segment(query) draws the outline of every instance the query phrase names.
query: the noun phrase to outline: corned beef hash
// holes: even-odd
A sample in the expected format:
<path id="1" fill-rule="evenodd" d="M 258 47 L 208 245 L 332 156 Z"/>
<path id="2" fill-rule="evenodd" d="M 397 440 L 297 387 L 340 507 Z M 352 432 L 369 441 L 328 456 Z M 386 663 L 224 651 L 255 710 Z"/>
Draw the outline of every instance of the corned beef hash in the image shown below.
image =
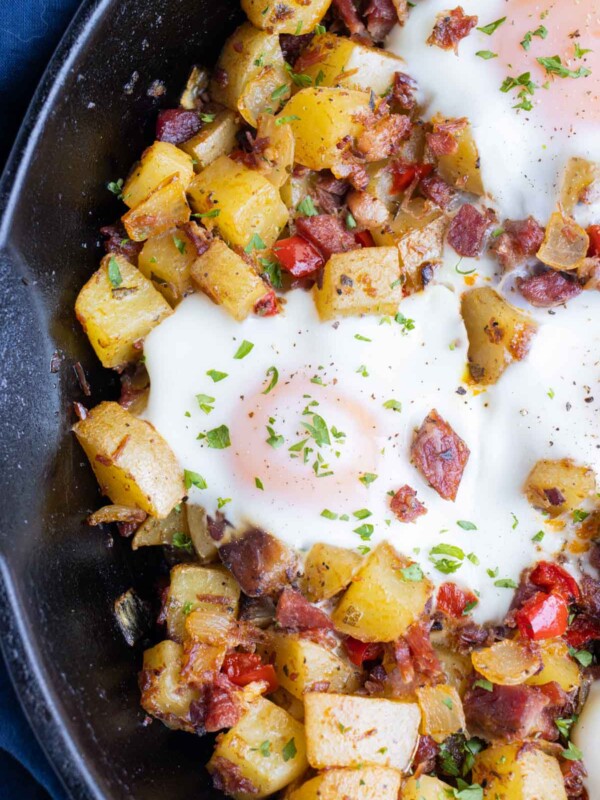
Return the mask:
<path id="1" fill-rule="evenodd" d="M 92 526 L 115 521 L 134 547 L 161 546 L 164 558 L 139 678 L 143 710 L 172 729 L 217 736 L 207 768 L 217 789 L 238 800 L 277 796 L 290 800 L 570 800 L 600 797 L 600 588 L 600 504 L 596 477 L 600 467 L 600 9 L 597 0 L 467 0 L 452 9 L 445 0 L 241 0 L 248 19 L 228 39 L 214 68 L 194 66 L 177 107 L 159 112 L 155 139 L 126 178 L 108 184 L 128 208 L 119 221 L 102 229 L 108 254 L 77 297 L 76 314 L 103 365 L 121 374 L 121 398 L 87 409 L 77 403 L 74 430 L 110 503 L 90 516 Z M 116 608 L 149 608 L 152 600 L 128 593 Z"/>

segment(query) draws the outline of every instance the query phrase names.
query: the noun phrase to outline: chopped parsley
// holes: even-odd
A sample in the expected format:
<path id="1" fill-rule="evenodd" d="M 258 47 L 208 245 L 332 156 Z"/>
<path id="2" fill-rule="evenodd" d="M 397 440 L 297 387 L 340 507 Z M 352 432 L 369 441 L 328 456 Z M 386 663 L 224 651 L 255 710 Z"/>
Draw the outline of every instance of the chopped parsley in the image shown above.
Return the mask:
<path id="1" fill-rule="evenodd" d="M 548 34 L 548 30 L 544 25 L 540 25 L 536 30 L 532 31 L 528 31 L 525 35 L 523 39 L 520 43 L 523 48 L 528 51 L 531 45 L 533 36 L 540 37 L 538 38 L 545 39 Z"/>
<path id="2" fill-rule="evenodd" d="M 583 754 L 581 750 L 573 744 L 570 740 L 567 748 L 562 751 L 562 757 L 568 760 L 577 761 L 583 759 Z"/>
<path id="3" fill-rule="evenodd" d="M 251 352 L 254 347 L 253 343 L 246 340 L 243 340 L 233 357 L 233 358 L 237 360 L 241 360 Z"/>
<path id="4" fill-rule="evenodd" d="M 258 750 L 263 757 L 269 757 L 271 754 L 271 744 L 268 740 L 261 743 Z"/>
<path id="5" fill-rule="evenodd" d="M 192 214 L 193 217 L 198 218 L 217 218 L 220 214 L 220 209 L 214 209 L 204 212 L 200 212 Z"/>
<path id="6" fill-rule="evenodd" d="M 359 341 L 370 342 L 373 340 L 358 333 L 354 335 L 354 338 Z"/>
<path id="7" fill-rule="evenodd" d="M 572 514 L 573 522 L 576 523 L 581 523 L 589 516 L 589 512 L 587 512 L 581 509 L 575 509 Z"/>
<path id="8" fill-rule="evenodd" d="M 546 70 L 547 74 L 563 78 L 577 78 L 586 77 L 591 74 L 591 70 L 585 67 L 580 67 L 576 70 L 572 70 L 562 64 L 560 56 L 557 55 L 549 57 L 539 57 L 535 60 Z"/>
<path id="9" fill-rule="evenodd" d="M 217 505 L 218 509 L 220 509 L 230 502 L 231 502 L 232 498 L 223 498 L 219 497 L 218 499 L 217 497 Z"/>
<path id="10" fill-rule="evenodd" d="M 489 50 L 481 50 L 476 52 L 476 56 L 477 56 L 485 60 L 488 60 L 493 59 L 498 57 L 498 54 L 493 52 Z"/>
<path id="11" fill-rule="evenodd" d="M 264 485 L 260 478 L 256 477 L 255 478 L 255 486 L 260 490 L 264 490 Z"/>
<path id="12" fill-rule="evenodd" d="M 452 545 L 442 543 L 431 548 L 430 555 L 445 555 L 462 561 L 465 557 L 464 551 L 459 547 Z"/>
<path id="13" fill-rule="evenodd" d="M 333 520 L 337 520 L 338 516 L 338 514 L 328 509 L 323 509 L 320 516 L 333 521 Z"/>
<path id="14" fill-rule="evenodd" d="M 583 666 L 585 667 L 589 666 L 592 662 L 593 658 L 592 654 L 586 650 L 576 650 L 575 648 L 569 647 L 569 654 Z"/>
<path id="15" fill-rule="evenodd" d="M 370 510 L 363 508 L 365 509 L 360 509 L 354 512 L 353 511 L 353 516 L 358 519 L 361 520 L 365 519 L 371 516 L 372 516 L 372 512 Z"/>
<path id="16" fill-rule="evenodd" d="M 196 399 L 200 408 L 205 414 L 209 414 L 214 408 L 215 398 L 208 395 L 200 393 L 196 395 Z"/>
<path id="17" fill-rule="evenodd" d="M 184 482 L 186 490 L 188 490 L 193 486 L 197 488 L 202 490 L 207 488 L 207 484 L 204 478 L 199 474 L 193 471 L 184 470 Z"/>
<path id="18" fill-rule="evenodd" d="M 108 276 L 110 284 L 114 288 L 118 288 L 122 284 L 123 280 L 119 266 L 115 256 L 112 256 L 109 261 L 108 270 Z"/>
<path id="19" fill-rule="evenodd" d="M 401 313 L 399 312 L 394 316 L 394 321 L 401 326 L 401 330 L 403 335 L 407 335 L 409 331 L 412 331 L 415 327 L 415 323 L 413 319 L 407 318 Z"/>
<path id="20" fill-rule="evenodd" d="M 361 365 L 357 368 L 356 372 L 362 375 L 362 377 L 369 377 L 369 373 L 367 368 L 366 365 Z"/>
<path id="21" fill-rule="evenodd" d="M 275 124 L 279 126 L 290 123 L 294 121 L 299 121 L 301 118 L 295 115 L 286 116 L 278 117 Z"/>
<path id="22" fill-rule="evenodd" d="M 182 532 L 176 532 L 173 536 L 172 541 L 172 545 L 177 548 L 188 552 L 193 554 L 193 544 L 190 536 Z"/>
<path id="23" fill-rule="evenodd" d="M 363 485 L 367 486 L 374 482 L 378 477 L 378 475 L 371 473 L 365 473 L 358 478 L 363 484 Z"/>
<path id="24" fill-rule="evenodd" d="M 407 567 L 401 569 L 400 572 L 403 580 L 411 582 L 417 582 L 423 580 L 423 572 L 420 566 L 416 563 L 412 563 Z"/>
<path id="25" fill-rule="evenodd" d="M 477 530 L 477 528 L 475 524 L 469 521 L 465 520 L 458 520 L 456 524 L 461 528 L 464 530 Z"/>
<path id="26" fill-rule="evenodd" d="M 535 542 L 541 542 L 544 538 L 545 534 L 544 531 L 540 530 L 532 537 L 532 541 Z"/>
<path id="27" fill-rule="evenodd" d="M 307 195 L 297 206 L 297 211 L 301 214 L 305 216 L 314 216 L 318 215 L 318 212 L 311 197 Z"/>
<path id="28" fill-rule="evenodd" d="M 513 579 L 502 578 L 504 579 L 499 579 L 494 582 L 494 586 L 500 588 L 504 588 L 517 589 L 517 584 Z"/>
<path id="29" fill-rule="evenodd" d="M 579 44 L 575 41 L 574 48 L 574 52 L 575 58 L 580 59 L 585 55 L 593 51 L 591 49 L 581 48 Z"/>
<path id="30" fill-rule="evenodd" d="M 391 399 L 384 402 L 383 405 L 384 408 L 398 412 L 402 412 L 402 404 L 398 400 Z"/>
<path id="31" fill-rule="evenodd" d="M 225 424 L 204 433 L 199 434 L 198 438 L 201 439 L 206 440 L 208 447 L 215 449 L 225 449 L 231 445 L 229 429 Z"/>
<path id="32" fill-rule="evenodd" d="M 254 233 L 251 238 L 248 244 L 244 249 L 245 252 L 249 254 L 256 250 L 266 250 L 266 244 L 258 234 Z"/>
<path id="33" fill-rule="evenodd" d="M 301 74 L 294 72 L 292 66 L 286 62 L 284 66 L 294 84 L 303 88 L 308 87 L 312 85 L 312 79 L 309 75 Z"/>
<path id="34" fill-rule="evenodd" d="M 116 182 L 112 181 L 107 184 L 107 189 L 112 193 L 119 199 L 122 199 L 122 191 L 124 182 L 122 178 L 119 178 Z"/>
<path id="35" fill-rule="evenodd" d="M 492 692 L 494 687 L 490 681 L 486 679 L 479 679 L 474 682 L 473 686 L 484 689 L 485 691 Z"/>
<path id="36" fill-rule="evenodd" d="M 497 20 L 484 26 L 478 27 L 477 26 L 477 30 L 485 34 L 490 36 L 506 21 L 507 17 L 505 16 Z"/>
<path id="37" fill-rule="evenodd" d="M 191 601 L 186 601 L 183 606 L 182 608 L 182 612 L 186 617 L 192 612 L 194 605 Z"/>
<path id="38" fill-rule="evenodd" d="M 278 384 L 279 374 L 277 368 L 274 366 L 272 366 L 267 369 L 266 375 L 267 377 L 271 376 L 270 382 L 266 389 L 261 393 L 267 394 Z"/>
<path id="39" fill-rule="evenodd" d="M 316 414 L 312 416 L 312 425 L 305 422 L 302 423 L 303 427 L 310 433 L 316 444 L 320 447 L 324 445 L 330 445 L 331 441 L 327 424 L 323 418 L 319 415 Z"/>
<path id="40" fill-rule="evenodd" d="M 372 536 L 374 532 L 374 526 L 369 523 L 365 523 L 352 531 L 357 534 L 358 534 L 363 541 L 369 541 Z"/>
<path id="41" fill-rule="evenodd" d="M 271 100 L 278 100 L 282 98 L 289 90 L 288 84 L 282 84 L 275 89 L 271 94 Z"/>
<path id="42" fill-rule="evenodd" d="M 315 27 L 314 31 L 316 36 L 322 35 L 326 33 L 326 29 L 324 25 L 318 23 Z"/>
<path id="43" fill-rule="evenodd" d="M 260 257 L 258 260 L 263 269 L 263 275 L 266 275 L 272 286 L 276 289 L 282 289 L 282 276 L 281 267 L 278 261 L 274 259 Z"/>
<path id="44" fill-rule="evenodd" d="M 519 521 L 515 514 L 512 512 L 511 511 L 511 515 L 513 519 L 512 529 L 514 530 L 518 527 Z"/>
<path id="45" fill-rule="evenodd" d="M 277 434 L 272 426 L 267 425 L 267 431 L 269 435 L 265 442 L 275 449 L 280 447 L 286 442 L 283 436 Z"/>
<path id="46" fill-rule="evenodd" d="M 212 369 L 206 372 L 207 377 L 208 376 L 216 383 L 228 377 L 229 374 Z"/>
<path id="47" fill-rule="evenodd" d="M 555 393 L 553 389 L 551 388 L 547 391 L 547 395 L 550 399 L 554 399 L 555 395 Z"/>
<path id="48" fill-rule="evenodd" d="M 282 749 L 282 755 L 285 763 L 286 762 L 296 757 L 297 750 L 294 738 L 291 738 Z"/>
<path id="49" fill-rule="evenodd" d="M 199 114 L 199 116 L 200 120 L 205 123 L 213 123 L 216 117 L 216 114 L 212 113 L 203 113 L 203 112 Z"/>
<path id="50" fill-rule="evenodd" d="M 349 212 L 348 212 L 346 216 L 345 223 L 346 221 L 346 227 L 350 230 L 354 229 L 357 227 L 357 223 L 353 215 Z"/>

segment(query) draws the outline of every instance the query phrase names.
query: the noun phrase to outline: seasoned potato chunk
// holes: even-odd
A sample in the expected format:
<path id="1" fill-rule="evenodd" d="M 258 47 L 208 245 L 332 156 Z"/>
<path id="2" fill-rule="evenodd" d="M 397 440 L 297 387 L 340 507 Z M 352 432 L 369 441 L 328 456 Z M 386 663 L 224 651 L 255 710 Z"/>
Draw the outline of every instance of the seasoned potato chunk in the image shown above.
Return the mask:
<path id="1" fill-rule="evenodd" d="M 353 576 L 362 562 L 362 558 L 354 551 L 346 548 L 317 543 L 311 549 L 306 558 L 304 569 L 307 593 L 312 601 L 329 599 L 345 589 L 350 583 Z"/>
<path id="2" fill-rule="evenodd" d="M 165 640 L 144 652 L 143 665 L 139 678 L 141 693 L 141 705 L 147 713 L 159 719 L 169 728 L 184 730 L 191 733 L 195 732 L 190 716 L 190 703 L 199 698 L 199 692 L 189 686 L 181 676 L 183 660 L 183 649 L 181 645 L 171 640 Z"/>
<path id="3" fill-rule="evenodd" d="M 491 800 L 500 797 L 504 800 L 550 800 L 566 800 L 567 797 L 559 764 L 557 759 L 539 750 L 531 743 L 525 748 L 521 742 L 508 745 L 491 747 L 476 756 L 473 771 L 473 781 L 484 786 L 484 798 Z"/>
<path id="4" fill-rule="evenodd" d="M 314 298 L 320 317 L 325 320 L 340 316 L 366 314 L 395 314 L 402 298 L 398 254 L 394 247 L 370 247 L 343 253 L 334 253 L 324 267 L 322 287 L 314 289 Z"/>
<path id="5" fill-rule="evenodd" d="M 282 709 L 264 698 L 258 698 L 251 705 L 240 721 L 226 733 L 220 736 L 207 769 L 212 774 L 219 771 L 220 761 L 230 762 L 238 768 L 239 772 L 254 788 L 253 792 L 239 791 L 230 795 L 237 800 L 259 800 L 280 790 L 303 774 L 307 768 L 304 726 Z"/>
<path id="6" fill-rule="evenodd" d="M 184 230 L 177 229 L 168 231 L 158 236 L 153 236 L 146 241 L 138 259 L 138 268 L 154 285 L 172 307 L 177 305 L 183 297 L 193 291 L 190 268 L 197 254 L 193 244 Z"/>
<path id="7" fill-rule="evenodd" d="M 272 111 L 277 111 L 282 103 L 290 95 L 291 77 L 285 69 L 278 35 L 259 30 L 249 23 L 244 23 L 232 35 L 225 44 L 219 57 L 211 86 L 211 95 L 229 108 L 240 113 L 249 124 L 256 127 L 258 114 L 268 108 Z M 227 75 L 227 81 L 219 81 L 219 75 Z"/>
<path id="8" fill-rule="evenodd" d="M 223 306 L 236 320 L 241 321 L 254 311 L 257 302 L 270 292 L 269 288 L 248 263 L 219 239 L 214 239 L 207 251 L 192 263 L 191 274 L 194 283 L 216 303 Z"/>
<path id="9" fill-rule="evenodd" d="M 447 784 L 435 777 L 424 775 L 418 777 L 412 776 L 407 780 L 402 789 L 402 800 L 443 800 L 447 797 L 451 797 L 454 790 Z"/>
<path id="10" fill-rule="evenodd" d="M 302 69 L 302 74 L 308 75 L 315 85 L 319 77 L 319 85 L 327 87 L 341 87 L 369 92 L 373 90 L 377 95 L 384 95 L 393 83 L 395 71 L 406 72 L 406 64 L 402 59 L 380 48 L 369 47 L 353 41 L 348 38 L 326 33 L 313 39 L 306 49 L 304 61 L 312 63 Z"/>
<path id="11" fill-rule="evenodd" d="M 193 550 L 202 563 L 209 563 L 217 559 L 217 549 L 214 542 L 208 533 L 205 508 L 189 503 L 182 503 L 175 507 L 171 513 L 164 519 L 157 519 L 153 517 L 148 517 L 137 530 L 132 541 L 132 549 L 147 546 L 173 545 L 173 540 L 176 534 L 182 534 L 189 539 L 189 549 L 184 539 L 186 549 Z"/>
<path id="12" fill-rule="evenodd" d="M 147 278 L 122 256 L 108 254 L 102 261 L 99 269 L 81 289 L 75 303 L 75 312 L 97 355 L 104 367 L 121 367 L 138 359 L 143 351 L 135 345 L 172 312 L 170 306 Z"/>
<path id="13" fill-rule="evenodd" d="M 207 567 L 190 564 L 180 564 L 171 569 L 171 581 L 164 605 L 168 634 L 173 640 L 182 641 L 184 637 L 186 616 L 193 611 L 200 609 L 229 618 L 236 616 L 239 601 L 240 589 L 235 580 L 228 571 L 219 566 Z"/>
<path id="14" fill-rule="evenodd" d="M 461 699 L 456 689 L 447 685 L 437 685 L 435 686 L 424 686 L 416 690 L 417 697 L 422 716 L 420 732 L 424 735 L 429 735 L 439 744 L 449 736 L 466 729 L 466 722 Z"/>
<path id="15" fill-rule="evenodd" d="M 91 464 L 103 494 L 107 495 L 114 503 L 137 507 L 156 517 L 166 517 L 185 494 L 182 472 L 170 447 L 150 423 L 135 417 L 115 402 L 104 402 L 90 411 L 88 416 L 76 424 L 73 429 Z"/>
<path id="16" fill-rule="evenodd" d="M 233 111 L 225 110 L 216 114 L 214 120 L 203 127 L 198 134 L 180 145 L 180 148 L 193 158 L 196 171 L 201 171 L 219 157 L 229 153 L 236 147 L 236 135 L 240 127 L 237 115 Z"/>
<path id="17" fill-rule="evenodd" d="M 317 24 L 321 21 L 331 4 L 331 0 L 287 0 L 283 3 L 270 3 L 266 4 L 261 0 L 242 0 L 241 6 L 254 26 L 272 33 L 305 34 L 312 32 Z"/>
<path id="18" fill-rule="evenodd" d="M 484 189 L 481 176 L 479 153 L 475 142 L 471 125 L 467 123 L 462 127 L 457 127 L 452 134 L 458 148 L 454 153 L 438 156 L 438 170 L 444 179 L 449 183 L 455 185 L 460 189 L 480 196 L 484 194 Z M 434 133 L 439 130 L 452 124 L 453 120 L 449 120 L 436 116 L 432 121 Z"/>
<path id="19" fill-rule="evenodd" d="M 176 226 L 181 225 L 189 221 L 191 212 L 187 202 L 184 186 L 179 176 L 175 175 L 166 179 L 141 202 L 121 218 L 130 239 L 134 241 L 143 241 L 152 236 L 156 236 Z"/>
<path id="20" fill-rule="evenodd" d="M 135 208 L 166 179 L 174 175 L 178 176 L 185 190 L 194 175 L 192 159 L 173 144 L 165 142 L 156 141 L 153 145 L 145 150 L 139 163 L 135 166 L 123 187 L 122 193 L 123 201 L 129 208 Z"/>
<path id="21" fill-rule="evenodd" d="M 295 635 L 279 634 L 274 637 L 272 645 L 274 664 L 280 684 L 295 697 L 302 700 L 305 693 L 318 683 L 325 682 L 329 684 L 329 691 L 342 693 L 355 691 L 359 684 L 357 672 L 351 664 L 337 656 L 327 647 Z"/>
<path id="22" fill-rule="evenodd" d="M 208 228 L 216 227 L 227 242 L 243 247 L 253 246 L 257 249 L 271 246 L 288 220 L 288 212 L 275 186 L 260 173 L 234 161 L 222 155 L 200 173 L 190 184 L 188 192 L 193 209 L 198 213 L 206 214 L 204 221 Z"/>
<path id="23" fill-rule="evenodd" d="M 572 214 L 577 204 L 583 201 L 587 192 L 600 180 L 600 164 L 588 160 L 580 157 L 571 157 L 568 161 L 563 174 L 560 197 L 561 207 L 565 214 Z"/>
<path id="24" fill-rule="evenodd" d="M 257 168 L 275 186 L 279 188 L 288 180 L 293 170 L 294 158 L 294 138 L 289 123 L 282 124 L 271 114 L 261 114 L 258 119 L 257 138 L 267 140 L 268 144 L 263 152 Z"/>
<path id="25" fill-rule="evenodd" d="M 311 169 L 319 170 L 333 167 L 342 160 L 342 151 L 336 146 L 345 136 L 356 137 L 363 129 L 362 115 L 369 113 L 369 93 L 350 90 L 329 88 L 306 88 L 296 93 L 281 111 L 280 118 L 289 119 L 296 145 L 295 157 L 297 162 Z"/>
<path id="26" fill-rule="evenodd" d="M 487 385 L 496 383 L 508 365 L 515 360 L 522 360 L 528 353 L 532 338 L 537 329 L 537 325 L 528 315 L 511 305 L 493 289 L 489 287 L 481 287 L 465 292 L 462 297 L 461 311 L 469 339 L 469 347 L 468 354 L 470 375 L 476 383 Z"/>
<path id="27" fill-rule="evenodd" d="M 342 597 L 332 616 L 336 629 L 366 642 L 391 642 L 401 637 L 423 612 L 432 591 L 432 585 L 422 574 L 421 570 L 407 559 L 399 555 L 389 543 L 383 542 L 372 551 L 354 577 L 352 583 Z"/>
<path id="28" fill-rule="evenodd" d="M 526 683 L 530 685 L 542 685 L 552 682 L 558 683 L 566 692 L 570 692 L 580 687 L 582 678 L 580 669 L 577 663 L 570 655 L 568 645 L 561 639 L 546 640 L 539 643 L 542 662 L 543 666 L 542 670 L 535 675 L 527 679 Z"/>
<path id="29" fill-rule="evenodd" d="M 468 686 L 468 680 L 472 672 L 472 663 L 469 655 L 460 653 L 457 650 L 445 645 L 436 643 L 433 635 L 432 640 L 436 654 L 440 662 L 448 684 L 454 688 L 459 694 L 462 697 Z"/>
<path id="30" fill-rule="evenodd" d="M 360 765 L 392 767 L 400 771 L 407 771 L 417 744 L 420 714 L 417 704 L 399 702 L 383 699 L 320 693 L 307 693 L 305 697 L 305 718 L 308 762 L 317 770 L 332 767 L 356 767 Z"/>
<path id="31" fill-rule="evenodd" d="M 396 770 L 382 767 L 363 767 L 358 769 L 331 769 L 308 781 L 290 794 L 289 800 L 339 800 L 345 797 L 354 800 L 397 800 L 401 781 L 401 776 Z"/>
<path id="32" fill-rule="evenodd" d="M 432 266 L 440 262 L 442 258 L 444 234 L 448 223 L 445 217 L 436 209 L 426 207 L 422 200 L 415 198 L 407 211 L 400 210 L 390 224 L 380 229 L 374 229 L 372 233 L 375 243 L 382 246 L 395 246 L 398 250 L 403 294 L 407 295 L 423 290 L 432 276 Z"/>
<path id="33" fill-rule="evenodd" d="M 565 458 L 557 460 L 543 459 L 537 462 L 527 477 L 524 488 L 528 501 L 535 507 L 554 516 L 573 511 L 585 500 L 596 493 L 596 478 L 592 469 L 583 465 L 579 465 L 570 459 Z"/>

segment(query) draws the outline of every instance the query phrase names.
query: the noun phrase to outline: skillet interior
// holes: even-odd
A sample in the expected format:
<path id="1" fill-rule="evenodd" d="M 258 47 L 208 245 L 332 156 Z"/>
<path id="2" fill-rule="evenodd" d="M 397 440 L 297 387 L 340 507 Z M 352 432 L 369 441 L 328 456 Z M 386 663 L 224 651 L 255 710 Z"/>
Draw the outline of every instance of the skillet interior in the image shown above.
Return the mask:
<path id="1" fill-rule="evenodd" d="M 116 394 L 115 377 L 101 368 L 73 317 L 73 302 L 80 287 L 96 267 L 100 253 L 97 229 L 118 216 L 118 204 L 105 189 L 107 181 L 123 176 L 144 145 L 151 142 L 156 108 L 174 103 L 192 62 L 211 64 L 239 15 L 237 0 L 93 0 L 84 4 L 62 43 L 38 91 L 0 187 L 0 209 L 5 213 L 0 238 L 0 356 L 3 366 L 0 388 L 0 551 L 3 649 L 32 724 L 74 798 L 157 800 L 161 798 L 216 798 L 199 766 L 207 759 L 208 748 L 200 739 L 170 732 L 157 722 L 144 729 L 136 681 L 140 653 L 126 646 L 112 617 L 113 599 L 132 585 L 147 593 L 155 575 L 155 553 L 130 556 L 129 545 L 108 532 L 86 527 L 82 521 L 100 502 L 96 484 L 69 430 L 73 420 L 71 400 L 86 401 L 74 376 L 73 364 L 81 360 L 91 385 L 94 401 Z M 160 98 L 147 93 L 155 80 L 164 80 L 167 91 Z M 62 355 L 57 373 L 50 372 L 54 352 Z"/>

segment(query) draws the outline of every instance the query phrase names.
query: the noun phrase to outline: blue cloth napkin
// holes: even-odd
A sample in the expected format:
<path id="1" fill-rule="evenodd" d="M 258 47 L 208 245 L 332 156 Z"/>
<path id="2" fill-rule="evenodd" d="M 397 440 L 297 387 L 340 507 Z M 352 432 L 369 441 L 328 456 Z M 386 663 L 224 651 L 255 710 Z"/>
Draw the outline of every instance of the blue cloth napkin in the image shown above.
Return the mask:
<path id="1" fill-rule="evenodd" d="M 25 112 L 46 65 L 79 4 L 79 0 L 0 0 L 0 169 L 3 167 Z M 37 742 L 23 714 L 0 656 L 0 797 L 5 800 L 67 800 L 67 796 Z"/>

